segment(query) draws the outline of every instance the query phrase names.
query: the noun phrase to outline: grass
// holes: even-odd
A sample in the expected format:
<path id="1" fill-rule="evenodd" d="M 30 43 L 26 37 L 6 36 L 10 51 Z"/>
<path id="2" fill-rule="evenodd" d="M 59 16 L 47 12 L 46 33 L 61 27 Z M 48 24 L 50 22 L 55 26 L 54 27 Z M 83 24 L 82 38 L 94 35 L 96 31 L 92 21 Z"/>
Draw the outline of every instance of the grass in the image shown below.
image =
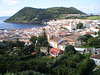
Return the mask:
<path id="1" fill-rule="evenodd" d="M 96 16 L 84 17 L 68 17 L 64 16 L 59 18 L 71 19 L 77 19 L 75 18 L 80 19 L 85 19 L 96 20 L 100 20 L 100 16 Z"/>
<path id="2" fill-rule="evenodd" d="M 95 48 L 92 46 L 84 45 L 86 46 L 81 46 L 81 48 Z"/>
<path id="3" fill-rule="evenodd" d="M 100 20 L 100 16 L 90 16 L 92 17 L 88 17 L 85 19 L 96 20 Z"/>
<path id="4" fill-rule="evenodd" d="M 94 45 L 94 47 L 93 46 L 85 45 L 80 47 L 82 48 L 100 48 L 100 45 Z"/>

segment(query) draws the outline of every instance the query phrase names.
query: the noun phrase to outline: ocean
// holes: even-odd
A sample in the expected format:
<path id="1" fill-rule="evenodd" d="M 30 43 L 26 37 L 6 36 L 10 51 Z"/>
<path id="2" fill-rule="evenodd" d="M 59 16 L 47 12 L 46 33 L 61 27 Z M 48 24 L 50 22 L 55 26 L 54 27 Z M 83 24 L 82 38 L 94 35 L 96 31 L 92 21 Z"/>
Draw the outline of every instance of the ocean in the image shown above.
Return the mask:
<path id="1" fill-rule="evenodd" d="M 15 29 L 21 28 L 20 29 L 30 28 L 28 29 L 33 28 L 37 28 L 46 26 L 47 25 L 41 24 L 25 24 L 13 23 L 7 23 L 3 21 L 5 20 L 10 17 L 0 17 L 0 29 L 6 29 L 4 28 Z"/>

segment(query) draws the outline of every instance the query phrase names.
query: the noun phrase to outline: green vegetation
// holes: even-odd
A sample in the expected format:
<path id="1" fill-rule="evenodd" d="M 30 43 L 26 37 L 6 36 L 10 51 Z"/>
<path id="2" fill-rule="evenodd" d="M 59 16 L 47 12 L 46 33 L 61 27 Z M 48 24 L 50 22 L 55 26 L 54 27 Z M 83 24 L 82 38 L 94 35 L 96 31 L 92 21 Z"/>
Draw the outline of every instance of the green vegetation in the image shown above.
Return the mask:
<path id="1" fill-rule="evenodd" d="M 65 30 L 69 30 L 68 29 L 64 27 L 59 27 Z"/>
<path id="2" fill-rule="evenodd" d="M 45 9 L 40 9 L 28 7 L 26 7 L 22 9 L 14 15 L 6 20 L 5 22 L 9 22 L 22 23 L 42 23 L 52 19 L 55 19 L 60 18 L 58 17 L 62 14 L 84 14 L 84 13 L 80 11 L 73 7 L 68 8 L 62 7 L 56 7 Z"/>
<path id="3" fill-rule="evenodd" d="M 94 75 L 99 75 L 100 73 L 100 65 L 98 66 L 96 66 L 94 70 L 95 71 Z"/>
<path id="4" fill-rule="evenodd" d="M 95 16 L 83 17 L 78 17 L 76 16 L 72 17 L 62 16 L 64 17 L 60 16 L 60 18 L 61 18 L 65 19 L 63 18 L 68 19 L 85 19 L 96 20 L 100 20 L 100 16 Z"/>
<path id="5" fill-rule="evenodd" d="M 75 47 L 71 45 L 67 45 L 65 48 L 64 53 L 65 54 L 69 52 L 69 51 L 73 51 L 75 54 L 76 52 L 74 48 Z"/>
<path id="6" fill-rule="evenodd" d="M 39 55 L 41 54 L 38 53 L 33 55 L 24 54 L 26 55 L 14 56 L 7 56 L 6 54 L 2 54 L 2 56 L 0 56 L 0 72 L 2 75 L 6 74 L 7 75 L 11 74 L 18 75 L 90 75 L 96 73 L 94 72 L 93 71 L 93 70 L 95 66 L 94 61 L 89 58 L 90 54 L 84 55 L 86 54 L 82 55 L 80 53 L 76 52 L 73 46 L 69 45 L 67 46 L 66 47 L 64 54 L 60 55 L 55 58 L 51 59 L 47 56 L 43 57 Z M 6 48 L 2 47 L 3 48 L 5 49 Z M 5 52 L 7 51 L 5 51 L 3 51 Z"/>
<path id="7" fill-rule="evenodd" d="M 96 38 L 92 37 L 93 38 L 89 38 L 88 41 L 88 45 L 95 47 L 96 47 L 100 48 L 100 40 L 97 36 Z"/>
<path id="8" fill-rule="evenodd" d="M 98 36 L 100 39 L 100 29 L 98 32 Z"/>
<path id="9" fill-rule="evenodd" d="M 78 16 L 65 16 L 67 15 L 64 16 L 60 15 L 60 19 L 86 19 L 85 15 L 84 17 Z"/>
<path id="10" fill-rule="evenodd" d="M 46 34 L 44 31 L 43 35 L 38 37 L 32 36 L 30 40 L 33 43 L 30 45 L 24 45 L 24 43 L 19 41 L 18 38 L 16 42 L 8 41 L 8 42 L 6 41 L 2 42 L 6 45 L 0 45 L 0 74 L 5 75 L 14 75 L 12 74 L 17 75 L 98 75 L 100 72 L 99 70 L 93 71 L 95 67 L 95 64 L 93 60 L 91 58 L 90 60 L 90 55 L 92 54 L 88 53 L 90 54 L 84 54 L 82 55 L 76 51 L 75 52 L 74 46 L 68 45 L 66 47 L 64 51 L 64 54 L 57 56 L 56 58 L 50 59 L 49 56 L 42 56 L 42 53 L 40 51 L 40 47 L 45 46 L 43 47 L 47 47 L 49 46 L 47 40 Z M 91 38 L 92 38 L 89 34 L 85 35 L 84 36 L 88 38 L 87 40 Z M 33 52 L 37 52 L 37 53 L 32 55 L 31 53 Z M 36 41 L 37 39 L 37 43 Z"/>
<path id="11" fill-rule="evenodd" d="M 96 20 L 100 20 L 100 16 L 90 16 L 92 17 L 88 17 L 85 19 Z"/>
<path id="12" fill-rule="evenodd" d="M 83 27 L 83 23 L 79 23 L 78 25 L 77 23 L 77 29 L 82 29 Z"/>
<path id="13" fill-rule="evenodd" d="M 100 48 L 100 36 L 99 38 L 100 32 L 99 34 L 100 30 L 98 33 L 98 37 L 93 37 L 89 34 L 85 34 L 85 35 L 79 37 L 78 40 L 82 41 L 81 42 L 82 47 L 89 48 L 94 48 L 92 47 L 99 48 Z"/>
<path id="14" fill-rule="evenodd" d="M 88 39 L 92 37 L 90 34 L 86 34 L 82 36 L 77 37 L 79 38 L 77 39 L 80 40 L 82 42 L 87 42 Z"/>

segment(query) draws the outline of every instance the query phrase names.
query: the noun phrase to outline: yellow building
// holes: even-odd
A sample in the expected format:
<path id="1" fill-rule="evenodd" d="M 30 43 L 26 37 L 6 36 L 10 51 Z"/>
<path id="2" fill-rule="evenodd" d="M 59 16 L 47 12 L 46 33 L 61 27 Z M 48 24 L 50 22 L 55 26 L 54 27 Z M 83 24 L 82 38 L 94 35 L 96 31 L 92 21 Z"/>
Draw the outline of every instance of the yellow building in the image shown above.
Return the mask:
<path id="1" fill-rule="evenodd" d="M 66 43 L 67 45 L 67 40 L 59 36 L 60 37 L 47 35 L 47 38 L 50 45 L 51 46 L 55 48 L 58 48 L 64 50 L 65 48 Z"/>

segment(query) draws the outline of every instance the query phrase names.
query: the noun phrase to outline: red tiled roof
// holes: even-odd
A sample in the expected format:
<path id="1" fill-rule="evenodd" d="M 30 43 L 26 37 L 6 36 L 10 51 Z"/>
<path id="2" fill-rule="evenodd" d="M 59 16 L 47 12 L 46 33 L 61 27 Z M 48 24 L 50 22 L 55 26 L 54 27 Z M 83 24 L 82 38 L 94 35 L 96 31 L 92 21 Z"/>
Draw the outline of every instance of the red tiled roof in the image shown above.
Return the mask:
<path id="1" fill-rule="evenodd" d="M 52 50 L 49 52 L 59 53 L 59 51 Z"/>
<path id="2" fill-rule="evenodd" d="M 67 33 L 62 33 L 64 32 L 60 33 L 60 35 L 67 35 Z"/>
<path id="3" fill-rule="evenodd" d="M 50 52 L 56 53 L 60 53 L 60 51 L 64 51 L 63 50 L 56 48 L 51 48 Z"/>
<path id="4" fill-rule="evenodd" d="M 60 51 L 62 49 L 55 48 L 51 48 L 51 50 L 55 50 Z"/>
<path id="5" fill-rule="evenodd" d="M 25 42 L 30 43 L 31 41 L 22 40 L 22 42 Z"/>
<path id="6" fill-rule="evenodd" d="M 37 52 L 33 52 L 33 53 L 30 54 L 32 55 L 37 54 Z"/>
<path id="7" fill-rule="evenodd" d="M 50 56 L 48 57 L 52 59 L 53 57 L 54 56 Z"/>
<path id="8" fill-rule="evenodd" d="M 90 32 L 86 32 L 86 34 L 95 34 L 91 32 Z"/>
<path id="9" fill-rule="evenodd" d="M 100 59 L 100 54 L 94 54 L 89 58 L 93 58 Z"/>
<path id="10" fill-rule="evenodd" d="M 50 50 L 50 54 L 57 55 L 63 54 L 63 50 L 57 48 L 53 48 Z"/>
<path id="11" fill-rule="evenodd" d="M 52 40 L 57 42 L 62 38 L 60 37 L 52 36 L 54 37 L 50 40 Z"/>
<path id="12" fill-rule="evenodd" d="M 69 24 L 65 24 L 67 26 L 71 26 Z"/>

